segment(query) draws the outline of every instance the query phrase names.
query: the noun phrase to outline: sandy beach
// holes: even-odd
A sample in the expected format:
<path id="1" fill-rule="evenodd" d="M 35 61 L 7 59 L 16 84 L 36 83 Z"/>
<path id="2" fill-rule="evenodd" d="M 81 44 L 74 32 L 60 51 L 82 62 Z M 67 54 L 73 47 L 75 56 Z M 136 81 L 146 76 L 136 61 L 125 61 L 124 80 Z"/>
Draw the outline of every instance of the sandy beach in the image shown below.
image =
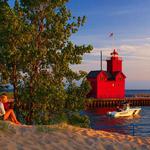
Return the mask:
<path id="1" fill-rule="evenodd" d="M 42 149 L 49 150 L 121 150 L 149 150 L 150 148 L 150 137 L 139 137 L 126 135 L 122 135 L 117 133 L 110 133 L 103 131 L 95 131 L 95 130 L 76 127 L 65 124 L 49 126 L 29 126 L 25 125 L 21 126 L 17 126 L 9 122 L 5 122 L 1 121 L 0 124 L 0 149 L 3 150 L 24 150 L 28 149 L 37 150 L 44 150 Z"/>

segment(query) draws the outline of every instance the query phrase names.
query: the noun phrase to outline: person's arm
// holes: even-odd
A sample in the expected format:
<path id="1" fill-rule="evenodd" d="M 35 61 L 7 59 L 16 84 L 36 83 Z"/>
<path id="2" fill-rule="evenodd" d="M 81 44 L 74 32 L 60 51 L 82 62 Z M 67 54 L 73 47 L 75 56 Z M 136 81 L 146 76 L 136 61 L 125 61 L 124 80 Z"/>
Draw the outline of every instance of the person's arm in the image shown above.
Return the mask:
<path id="1" fill-rule="evenodd" d="M 5 114 L 6 113 L 4 107 L 3 103 L 0 103 L 0 114 L 1 116 Z"/>

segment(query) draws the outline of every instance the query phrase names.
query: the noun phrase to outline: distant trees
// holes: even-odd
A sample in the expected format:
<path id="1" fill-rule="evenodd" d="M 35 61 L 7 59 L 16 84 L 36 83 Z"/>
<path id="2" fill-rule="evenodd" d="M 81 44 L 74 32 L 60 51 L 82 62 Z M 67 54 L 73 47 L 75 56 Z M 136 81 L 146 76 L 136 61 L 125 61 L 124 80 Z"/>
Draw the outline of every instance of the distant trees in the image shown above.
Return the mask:
<path id="1" fill-rule="evenodd" d="M 67 9 L 66 4 L 67 0 L 19 0 L 21 1 L 16 0 L 13 8 L 9 6 L 8 2 L 0 0 L 0 71 L 3 81 L 7 81 L 13 84 L 14 88 L 14 96 L 16 100 L 16 104 L 20 110 L 21 114 L 28 122 L 33 123 L 48 122 L 51 114 L 59 114 L 68 109 L 75 110 L 80 109 L 83 104 L 83 100 L 88 92 L 90 86 L 84 79 L 80 86 L 77 86 L 74 81 L 85 78 L 86 74 L 82 72 L 76 73 L 70 67 L 71 64 L 80 64 L 82 60 L 82 56 L 86 53 L 89 53 L 92 49 L 92 45 L 75 45 L 70 39 L 71 35 L 77 32 L 79 28 L 85 23 L 85 17 L 72 17 L 70 10 Z"/>

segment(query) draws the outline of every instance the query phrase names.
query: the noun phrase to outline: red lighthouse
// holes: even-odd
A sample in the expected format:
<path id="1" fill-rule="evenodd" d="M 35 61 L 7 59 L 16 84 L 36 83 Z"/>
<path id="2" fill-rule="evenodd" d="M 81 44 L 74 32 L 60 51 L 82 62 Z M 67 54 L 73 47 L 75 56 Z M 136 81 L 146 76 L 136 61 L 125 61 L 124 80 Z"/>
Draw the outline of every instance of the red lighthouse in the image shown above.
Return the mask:
<path id="1" fill-rule="evenodd" d="M 87 77 L 87 79 L 90 83 L 92 88 L 89 94 L 88 93 L 88 97 L 99 98 L 124 98 L 125 94 L 125 80 L 126 76 L 123 74 L 122 69 L 122 61 L 121 57 L 118 56 L 118 54 L 115 49 L 114 50 L 111 54 L 111 57 L 105 61 L 107 61 L 107 71 L 100 70 L 94 71 L 90 71 Z"/>

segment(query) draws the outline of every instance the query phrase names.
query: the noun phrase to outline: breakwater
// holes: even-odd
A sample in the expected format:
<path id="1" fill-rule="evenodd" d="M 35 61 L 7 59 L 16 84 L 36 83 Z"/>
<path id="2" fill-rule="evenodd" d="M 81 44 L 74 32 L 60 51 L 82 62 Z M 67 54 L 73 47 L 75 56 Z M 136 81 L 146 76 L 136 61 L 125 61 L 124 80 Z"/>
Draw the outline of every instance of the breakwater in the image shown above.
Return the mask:
<path id="1" fill-rule="evenodd" d="M 110 99 L 94 99 L 90 102 L 86 102 L 85 104 L 85 108 L 88 109 L 102 108 L 105 107 L 112 108 L 117 106 L 121 106 L 122 104 L 122 103 L 126 102 L 130 103 L 131 106 L 150 106 L 150 97 L 125 97 L 127 98 L 117 99 L 119 98 L 114 99 L 116 98 Z"/>

